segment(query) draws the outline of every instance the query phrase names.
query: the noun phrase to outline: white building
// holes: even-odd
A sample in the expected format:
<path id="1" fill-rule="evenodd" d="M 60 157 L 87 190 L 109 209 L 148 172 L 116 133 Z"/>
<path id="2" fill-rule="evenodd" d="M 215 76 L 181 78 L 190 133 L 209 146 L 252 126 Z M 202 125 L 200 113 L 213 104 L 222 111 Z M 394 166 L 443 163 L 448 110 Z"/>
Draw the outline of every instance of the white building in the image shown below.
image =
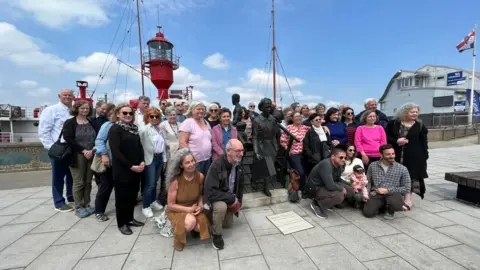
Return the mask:
<path id="1" fill-rule="evenodd" d="M 466 89 L 471 89 L 472 71 L 454 67 L 437 65 L 425 65 L 415 71 L 405 70 L 401 70 L 394 74 L 379 101 L 380 106 L 380 110 L 388 116 L 394 116 L 399 107 L 408 102 L 414 102 L 420 106 L 422 118 L 428 118 L 428 116 L 451 114 L 465 114 L 468 110 L 468 103 L 466 95 Z M 480 89 L 480 74 L 476 72 L 475 88 Z"/>

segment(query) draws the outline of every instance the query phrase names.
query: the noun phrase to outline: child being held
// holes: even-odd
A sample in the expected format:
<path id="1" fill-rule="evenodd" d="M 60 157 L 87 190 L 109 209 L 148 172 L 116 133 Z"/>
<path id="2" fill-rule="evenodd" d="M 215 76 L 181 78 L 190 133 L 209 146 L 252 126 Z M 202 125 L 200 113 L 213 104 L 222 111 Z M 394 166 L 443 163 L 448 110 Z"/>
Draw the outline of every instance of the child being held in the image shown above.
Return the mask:
<path id="1" fill-rule="evenodd" d="M 349 179 L 351 184 L 353 191 L 354 189 L 356 201 L 361 201 L 366 202 L 369 198 L 369 194 L 367 189 L 366 186 L 368 183 L 367 177 L 366 177 L 364 168 L 363 167 L 359 165 L 355 165 L 353 168 L 353 173 L 351 173 L 348 177 L 348 181 Z"/>

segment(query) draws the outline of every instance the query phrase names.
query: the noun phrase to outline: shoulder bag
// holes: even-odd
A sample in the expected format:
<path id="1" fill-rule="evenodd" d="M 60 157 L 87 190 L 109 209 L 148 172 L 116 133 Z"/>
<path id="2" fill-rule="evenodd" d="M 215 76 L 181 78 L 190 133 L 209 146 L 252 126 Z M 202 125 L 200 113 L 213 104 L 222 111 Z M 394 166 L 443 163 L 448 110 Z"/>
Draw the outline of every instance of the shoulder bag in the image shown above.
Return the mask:
<path id="1" fill-rule="evenodd" d="M 72 151 L 70 147 L 66 142 L 64 143 L 61 142 L 61 138 L 63 134 L 63 128 L 57 140 L 53 145 L 52 145 L 48 151 L 48 155 L 51 159 L 59 161 L 60 160 L 64 160 L 72 157 Z"/>

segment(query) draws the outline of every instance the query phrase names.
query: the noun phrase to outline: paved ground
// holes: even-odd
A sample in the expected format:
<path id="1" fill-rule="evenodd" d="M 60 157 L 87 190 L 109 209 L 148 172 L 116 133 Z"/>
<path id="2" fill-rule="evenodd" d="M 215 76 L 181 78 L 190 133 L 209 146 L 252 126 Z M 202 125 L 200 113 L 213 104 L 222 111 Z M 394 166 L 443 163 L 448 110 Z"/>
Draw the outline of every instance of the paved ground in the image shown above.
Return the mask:
<path id="1" fill-rule="evenodd" d="M 321 269 L 480 269 L 480 209 L 454 200 L 456 186 L 443 180 L 444 172 L 472 170 L 477 169 L 480 156 L 480 146 L 432 149 L 428 168 L 430 176 L 425 201 L 416 197 L 413 211 L 398 214 L 395 220 L 387 221 L 382 218 L 366 219 L 355 210 L 350 209 L 334 210 L 326 220 L 317 219 L 311 212 L 306 200 L 298 204 L 283 203 L 267 207 L 248 209 L 242 212 L 240 218 L 235 220 L 234 227 L 226 231 L 224 236 L 226 247 L 223 251 L 215 251 L 209 241 L 190 241 L 183 252 L 173 251 L 172 239 L 160 236 L 153 223 L 148 221 L 145 227 L 134 230 L 134 236 L 123 236 L 117 230 L 114 219 L 114 197 L 107 209 L 112 221 L 99 223 L 92 217 L 80 220 L 71 213 L 58 213 L 52 210 L 49 187 L 39 187 L 20 189 L 0 190 L 0 269 L 139 269 Z M 271 214 L 294 210 L 316 227 L 311 229 L 285 236 L 265 218 Z M 137 217 L 142 217 L 137 206 Z"/>

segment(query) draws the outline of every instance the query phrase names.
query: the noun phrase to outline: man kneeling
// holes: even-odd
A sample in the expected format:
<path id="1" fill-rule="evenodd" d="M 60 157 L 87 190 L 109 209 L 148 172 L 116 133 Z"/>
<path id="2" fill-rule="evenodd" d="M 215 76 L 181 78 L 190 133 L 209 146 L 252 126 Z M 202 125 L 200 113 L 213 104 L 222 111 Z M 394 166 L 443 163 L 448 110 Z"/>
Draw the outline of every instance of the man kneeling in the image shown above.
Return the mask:
<path id="1" fill-rule="evenodd" d="M 399 163 L 395 162 L 395 152 L 392 146 L 388 144 L 380 147 L 381 160 L 370 163 L 367 173 L 367 177 L 369 182 L 368 186 L 368 190 L 370 190 L 370 199 L 365 203 L 363 211 L 364 216 L 369 217 L 374 217 L 379 210 L 385 206 L 386 213 L 384 217 L 387 219 L 394 219 L 394 211 L 401 211 L 403 204 L 403 195 L 410 191 L 411 185 L 410 175 L 406 167 Z"/>
<path id="2" fill-rule="evenodd" d="M 244 178 L 241 163 L 244 151 L 242 143 L 236 139 L 231 139 L 226 146 L 226 153 L 222 156 L 216 159 L 212 164 L 207 174 L 204 187 L 204 196 L 207 204 L 209 205 L 211 214 L 211 229 L 213 237 L 213 247 L 218 250 L 224 248 L 224 242 L 222 236 L 223 228 L 231 227 L 233 220 L 233 213 L 237 216 L 241 205 L 243 193 L 243 182 Z"/>

